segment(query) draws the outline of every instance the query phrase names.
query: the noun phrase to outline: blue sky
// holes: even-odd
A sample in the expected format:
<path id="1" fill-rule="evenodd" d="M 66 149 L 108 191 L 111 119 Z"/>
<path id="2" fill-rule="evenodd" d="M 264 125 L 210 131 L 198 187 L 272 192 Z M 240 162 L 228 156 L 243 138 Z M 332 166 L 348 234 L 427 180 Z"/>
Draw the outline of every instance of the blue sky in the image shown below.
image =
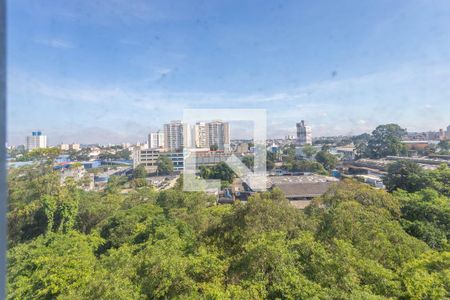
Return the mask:
<path id="1" fill-rule="evenodd" d="M 437 130 L 450 124 L 450 1 L 398 1 L 371 0 L 359 1 L 147 1 L 139 0 L 52 1 L 8 0 L 8 138 L 10 144 L 23 144 L 26 135 L 34 129 L 40 129 L 46 133 L 51 144 L 63 142 L 99 143 L 145 140 L 146 134 L 172 119 L 181 119 L 184 108 L 267 108 L 269 137 L 281 137 L 295 132 L 295 123 L 303 119 L 312 126 L 314 135 L 356 134 L 370 131 L 378 124 L 394 122 L 411 130 Z M 245 129 L 234 130 L 235 137 L 248 134 Z"/>

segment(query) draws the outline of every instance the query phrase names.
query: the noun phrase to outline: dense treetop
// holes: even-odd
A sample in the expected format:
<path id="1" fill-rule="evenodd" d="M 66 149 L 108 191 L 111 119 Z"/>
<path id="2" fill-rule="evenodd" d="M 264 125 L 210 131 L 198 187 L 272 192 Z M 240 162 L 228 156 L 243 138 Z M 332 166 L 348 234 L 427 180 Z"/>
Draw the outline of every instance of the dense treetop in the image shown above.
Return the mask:
<path id="1" fill-rule="evenodd" d="M 59 178 L 46 163 L 12 170 L 9 177 L 9 226 L 8 277 L 9 299 L 305 299 L 444 299 L 450 296 L 450 269 L 449 234 L 450 230 L 449 167 L 443 166 L 434 171 L 425 171 L 413 165 L 401 165 L 390 169 L 391 193 L 352 181 L 339 182 L 304 210 L 299 210 L 290 205 L 280 190 L 255 194 L 246 202 L 237 202 L 231 205 L 216 205 L 215 198 L 199 192 L 182 192 L 180 183 L 170 189 L 158 192 L 149 186 L 137 186 L 124 192 L 124 179 L 112 177 L 105 191 L 82 191 L 80 182 L 69 179 L 61 186 Z M 203 171 L 212 178 L 221 173 L 230 174 L 223 166 Z M 139 167 L 128 180 L 139 180 L 146 175 Z"/>

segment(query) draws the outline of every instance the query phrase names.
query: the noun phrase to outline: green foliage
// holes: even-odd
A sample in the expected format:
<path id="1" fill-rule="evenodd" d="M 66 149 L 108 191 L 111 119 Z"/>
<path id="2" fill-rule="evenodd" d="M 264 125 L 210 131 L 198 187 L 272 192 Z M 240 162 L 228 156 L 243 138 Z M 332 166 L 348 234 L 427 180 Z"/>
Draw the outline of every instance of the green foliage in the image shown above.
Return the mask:
<path id="1" fill-rule="evenodd" d="M 318 162 L 323 165 L 324 168 L 329 172 L 336 168 L 338 161 L 337 157 L 333 155 L 327 151 L 323 150 L 322 150 L 318 152 L 315 157 L 317 161 Z"/>
<path id="2" fill-rule="evenodd" d="M 403 219 L 401 223 L 406 232 L 426 242 L 432 248 L 441 250 L 445 249 L 449 250 L 450 230 L 450 198 L 441 195 L 435 190 L 430 188 L 414 193 L 408 193 L 404 191 L 398 191 L 394 194 L 399 200 L 402 205 L 402 215 Z"/>
<path id="3" fill-rule="evenodd" d="M 200 176 L 205 179 L 219 179 L 226 182 L 231 183 L 235 175 L 233 170 L 224 162 L 220 162 L 220 163 L 214 166 L 209 167 L 207 166 L 200 166 Z"/>
<path id="4" fill-rule="evenodd" d="M 109 193 L 118 193 L 120 189 L 128 180 L 129 179 L 125 176 L 121 176 L 113 175 L 109 177 L 106 187 L 105 191 Z"/>
<path id="5" fill-rule="evenodd" d="M 315 161 L 303 160 L 296 160 L 294 161 L 289 163 L 285 163 L 283 167 L 287 170 L 291 172 L 310 172 L 323 175 L 328 175 L 327 171 L 321 163 Z"/>
<path id="6" fill-rule="evenodd" d="M 48 162 L 52 162 L 61 154 L 61 150 L 57 148 L 53 148 L 49 147 L 51 148 L 37 148 L 32 150 L 28 152 L 23 153 L 22 157 L 18 157 L 17 156 L 16 161 L 35 161 Z"/>
<path id="7" fill-rule="evenodd" d="M 291 144 L 292 145 L 289 145 L 283 149 L 283 162 L 287 162 L 285 163 L 291 162 L 295 160 L 296 153 L 295 149 L 295 145 Z"/>
<path id="8" fill-rule="evenodd" d="M 276 155 L 275 153 L 268 151 L 267 150 L 266 157 L 266 169 L 268 170 L 272 170 L 275 166 L 275 161 L 277 160 Z"/>
<path id="9" fill-rule="evenodd" d="M 437 191 L 441 194 L 447 196 L 445 197 L 450 197 L 450 167 L 449 167 L 445 164 L 441 164 L 436 170 L 430 171 L 426 174 L 427 178 L 426 179 L 429 187 Z"/>
<path id="10" fill-rule="evenodd" d="M 159 157 L 157 161 L 157 173 L 160 175 L 169 175 L 169 174 L 173 173 L 173 164 L 170 158 L 166 156 L 163 155 Z"/>
<path id="11" fill-rule="evenodd" d="M 393 191 L 397 189 L 402 189 L 411 192 L 419 191 L 426 186 L 427 182 L 426 183 L 425 173 L 419 165 L 414 162 L 410 161 L 397 161 L 389 165 L 388 169 L 388 173 L 383 180 L 384 183 L 388 191 Z"/>
<path id="12" fill-rule="evenodd" d="M 448 140 L 443 140 L 439 142 L 437 146 L 440 151 L 438 152 L 441 154 L 447 154 L 447 156 L 450 152 L 450 141 Z"/>
<path id="13" fill-rule="evenodd" d="M 434 252 L 430 251 L 407 263 L 402 269 L 401 274 L 406 291 L 406 296 L 410 299 L 447 299 L 450 295 L 450 252 Z"/>
<path id="14" fill-rule="evenodd" d="M 321 206 L 328 208 L 333 208 L 337 206 L 341 203 L 349 200 L 358 202 L 360 204 L 366 207 L 372 207 L 381 208 L 389 212 L 392 217 L 396 219 L 400 218 L 400 208 L 401 206 L 397 198 L 382 190 L 373 189 L 371 186 L 355 182 L 357 181 L 345 180 L 333 186 L 322 196 L 314 200 L 311 206 L 306 209 L 307 212 L 313 212 L 316 207 Z"/>
<path id="15" fill-rule="evenodd" d="M 10 171 L 9 179 L 10 197 L 8 218 L 9 226 L 8 275 L 9 299 L 266 299 L 444 299 L 449 296 L 449 266 L 448 237 L 449 227 L 448 168 L 443 166 L 434 171 L 425 171 L 426 187 L 414 193 L 398 189 L 393 193 L 375 189 L 368 185 L 346 180 L 336 184 L 304 210 L 295 209 L 278 189 L 253 195 L 244 203 L 238 201 L 231 205 L 216 205 L 216 198 L 201 192 L 183 192 L 181 178 L 174 188 L 158 192 L 147 186 L 125 185 L 127 177 L 111 177 L 105 191 L 82 191 L 75 181 L 67 180 L 63 185 L 53 171 L 44 164 Z M 207 176 L 232 179 L 233 174 L 221 166 Z"/>
<path id="16" fill-rule="evenodd" d="M 144 178 L 144 180 L 147 176 L 147 172 L 144 165 L 138 165 L 133 171 L 133 178 L 136 179 Z"/>
<path id="17" fill-rule="evenodd" d="M 366 133 L 360 135 L 352 137 L 352 141 L 355 146 L 356 154 L 357 157 L 359 158 L 366 157 L 368 152 L 368 143 L 371 137 L 371 135 Z"/>
<path id="18" fill-rule="evenodd" d="M 8 260 L 9 265 L 8 272 L 8 282 L 9 290 L 8 299 L 52 299 L 60 296 L 69 290 L 82 288 L 96 278 L 93 276 L 96 260 L 93 251 L 100 241 L 99 239 L 91 236 L 87 236 L 74 232 L 69 232 L 65 234 L 51 234 L 39 237 L 30 243 L 21 244 L 13 248 L 9 251 Z"/>
<path id="19" fill-rule="evenodd" d="M 129 160 L 131 155 L 131 151 L 127 149 L 122 149 L 124 150 L 117 151 L 114 153 L 107 152 L 103 152 L 98 155 L 98 158 L 101 160 Z"/>
<path id="20" fill-rule="evenodd" d="M 305 145 L 304 147 L 303 145 L 302 151 L 306 157 L 306 158 L 310 159 L 311 158 L 316 154 L 317 150 L 311 145 Z"/>
<path id="21" fill-rule="evenodd" d="M 77 218 L 76 227 L 78 230 L 84 233 L 89 233 L 99 224 L 120 209 L 124 202 L 123 197 L 119 194 L 113 193 L 109 193 L 101 194 L 94 192 L 84 192 L 80 198 L 80 202 L 78 208 L 78 214 Z"/>
<path id="22" fill-rule="evenodd" d="M 253 170 L 254 164 L 254 156 L 252 155 L 246 155 L 248 156 L 244 156 L 241 160 L 243 164 L 244 163 L 245 166 L 251 170 Z"/>
<path id="23" fill-rule="evenodd" d="M 372 133 L 372 135 L 368 141 L 367 147 L 367 151 L 366 155 L 372 158 L 380 158 L 388 156 L 395 156 L 406 153 L 405 149 L 401 141 L 402 136 L 406 135 L 406 130 L 402 128 L 396 124 L 388 124 L 384 125 L 379 125 Z"/>

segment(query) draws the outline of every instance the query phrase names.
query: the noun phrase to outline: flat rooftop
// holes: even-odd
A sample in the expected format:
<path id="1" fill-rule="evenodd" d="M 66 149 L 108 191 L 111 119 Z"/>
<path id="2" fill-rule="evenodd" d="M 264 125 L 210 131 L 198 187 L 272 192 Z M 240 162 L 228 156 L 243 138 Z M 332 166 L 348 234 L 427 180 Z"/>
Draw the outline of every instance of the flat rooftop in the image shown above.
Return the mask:
<path id="1" fill-rule="evenodd" d="M 268 182 L 269 186 L 275 185 L 288 184 L 303 184 L 318 183 L 337 182 L 340 180 L 334 177 L 319 175 L 314 174 L 312 175 L 289 176 L 269 176 L 268 178 Z"/>

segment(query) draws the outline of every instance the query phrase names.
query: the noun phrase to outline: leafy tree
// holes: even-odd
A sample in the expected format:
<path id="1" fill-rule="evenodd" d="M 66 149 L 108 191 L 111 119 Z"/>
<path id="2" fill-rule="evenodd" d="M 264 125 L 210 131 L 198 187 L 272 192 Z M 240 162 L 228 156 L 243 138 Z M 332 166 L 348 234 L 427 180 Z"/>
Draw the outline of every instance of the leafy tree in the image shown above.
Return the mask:
<path id="1" fill-rule="evenodd" d="M 111 193 L 118 193 L 121 187 L 126 183 L 128 179 L 126 176 L 121 176 L 113 175 L 109 177 L 105 190 L 106 192 Z"/>
<path id="2" fill-rule="evenodd" d="M 127 243 L 130 244 L 136 244 L 144 242 L 147 240 L 149 235 L 147 226 L 148 227 L 152 226 L 152 222 L 156 222 L 157 218 L 162 216 L 163 209 L 152 204 L 142 204 L 127 210 L 118 210 L 110 217 L 105 221 L 99 230 L 101 237 L 106 240 L 99 249 L 99 253 L 103 253 L 112 248 L 117 248 L 123 244 Z"/>
<path id="3" fill-rule="evenodd" d="M 323 175 L 327 175 L 328 173 L 323 166 L 323 165 L 318 162 L 314 161 L 302 160 L 296 160 L 291 163 L 284 164 L 284 166 L 283 167 L 287 170 L 291 172 L 310 172 L 319 174 Z"/>
<path id="4" fill-rule="evenodd" d="M 442 154 L 446 154 L 450 153 L 450 141 L 448 140 L 443 140 L 439 142 L 437 146 L 438 146 L 438 149 L 440 149 L 439 153 Z"/>
<path id="5" fill-rule="evenodd" d="M 247 155 L 242 158 L 242 161 L 246 167 L 252 170 L 253 170 L 254 164 L 254 156 L 252 155 Z"/>
<path id="6" fill-rule="evenodd" d="M 405 265 L 401 271 L 402 281 L 406 290 L 406 296 L 410 299 L 444 299 L 448 297 L 450 289 L 449 273 L 450 267 L 450 252 L 440 252 L 429 251 L 421 256 L 411 260 Z"/>
<path id="7" fill-rule="evenodd" d="M 128 160 L 130 159 L 131 154 L 132 154 L 130 150 L 126 149 L 124 149 L 122 150 L 117 152 L 117 155 L 119 159 Z"/>
<path id="8" fill-rule="evenodd" d="M 418 256 L 429 248 L 422 242 L 412 237 L 405 233 L 399 223 L 393 219 L 389 212 L 381 208 L 364 206 L 357 202 L 351 200 L 343 202 L 332 208 L 326 212 L 319 226 L 320 229 L 318 234 L 321 239 L 327 241 L 338 239 L 350 242 L 360 253 L 364 253 L 365 257 L 374 261 L 389 269 L 394 269 L 402 265 L 408 260 Z"/>
<path id="9" fill-rule="evenodd" d="M 338 160 L 336 157 L 327 151 L 322 150 L 318 152 L 315 157 L 317 161 L 318 162 L 323 165 L 324 168 L 328 171 L 332 171 L 336 167 Z"/>
<path id="10" fill-rule="evenodd" d="M 401 142 L 401 138 L 406 134 L 406 130 L 402 128 L 396 124 L 387 124 L 385 125 L 379 125 L 372 133 L 372 135 L 368 142 L 367 150 L 369 157 L 374 158 L 380 158 L 388 156 L 396 156 L 401 154 L 405 154 L 405 150 L 404 146 Z"/>
<path id="11" fill-rule="evenodd" d="M 80 198 L 76 223 L 76 229 L 84 233 L 88 234 L 100 224 L 120 209 L 124 202 L 123 196 L 118 193 L 107 192 L 103 194 L 100 194 L 96 192 L 84 192 Z"/>
<path id="12" fill-rule="evenodd" d="M 210 151 L 217 151 L 218 149 L 218 145 L 216 144 L 214 144 L 210 146 Z"/>
<path id="13" fill-rule="evenodd" d="M 397 189 L 402 189 L 410 192 L 414 192 L 419 190 L 423 188 L 427 185 L 427 180 L 426 175 L 422 168 L 416 163 L 411 161 L 397 161 L 389 165 L 388 169 L 388 173 L 383 180 L 384 183 L 388 191 L 393 191 Z"/>
<path id="14" fill-rule="evenodd" d="M 133 171 L 133 178 L 136 179 L 141 178 L 145 179 L 147 176 L 147 172 L 144 165 L 140 164 L 142 165 L 138 165 Z"/>
<path id="15" fill-rule="evenodd" d="M 387 192 L 382 190 L 375 189 L 368 185 L 349 180 L 345 180 L 334 185 L 323 195 L 313 200 L 311 205 L 306 209 L 307 213 L 314 211 L 315 207 L 333 208 L 346 201 L 356 201 L 365 207 L 375 207 L 383 209 L 389 212 L 393 219 L 399 219 L 401 214 L 400 210 L 401 208 L 398 198 Z"/>
<path id="16" fill-rule="evenodd" d="M 200 169 L 200 176 L 205 179 L 219 179 L 226 182 L 231 183 L 235 175 L 233 170 L 224 162 L 221 162 L 216 165 L 211 167 L 205 166 L 201 166 Z"/>
<path id="17" fill-rule="evenodd" d="M 437 169 L 427 172 L 427 186 L 437 191 L 441 194 L 447 196 L 445 197 L 450 197 L 450 168 L 449 166 L 445 164 L 441 164 Z"/>
<path id="18" fill-rule="evenodd" d="M 306 299 L 325 295 L 324 290 L 316 283 L 309 280 L 301 273 L 301 269 L 296 267 L 296 257 L 292 254 L 286 241 L 286 235 L 281 232 L 267 232 L 256 236 L 243 245 L 244 250 L 242 254 L 231 266 L 231 277 L 234 282 L 238 280 L 233 278 L 235 276 L 246 282 L 260 282 L 264 283 L 265 287 L 261 292 L 261 296 L 270 299 Z"/>
<path id="19" fill-rule="evenodd" d="M 111 249 L 107 255 L 102 255 L 98 260 L 95 271 L 94 278 L 87 283 L 83 288 L 70 288 L 62 298 L 65 299 L 86 299 L 90 300 L 103 299 L 145 299 L 141 292 L 139 285 L 135 282 L 136 276 L 136 268 L 135 247 L 129 245 L 125 245 L 118 249 Z"/>
<path id="20" fill-rule="evenodd" d="M 304 224 L 303 215 L 291 205 L 284 197 L 283 193 L 278 189 L 274 189 L 273 191 L 260 194 L 256 194 L 250 198 L 246 204 L 237 203 L 230 211 L 225 211 L 222 221 L 213 225 L 209 230 L 208 234 L 212 240 L 216 243 L 219 248 L 225 249 L 229 256 L 238 253 L 242 250 L 242 243 L 259 234 L 269 231 L 285 231 L 289 236 L 293 236 L 300 226 Z"/>
<path id="21" fill-rule="evenodd" d="M 307 157 L 306 158 L 310 159 L 311 158 L 316 154 L 317 150 L 311 145 L 306 145 L 304 146 L 303 146 L 302 150 L 303 154 Z"/>
<path id="22" fill-rule="evenodd" d="M 401 223 L 406 232 L 424 241 L 432 248 L 441 250 L 445 249 L 449 249 L 450 231 L 450 198 L 441 195 L 436 191 L 430 188 L 428 188 L 412 194 L 402 190 L 394 192 L 395 197 L 399 200 L 401 204 L 402 218 Z"/>
<path id="23" fill-rule="evenodd" d="M 173 164 L 169 157 L 163 155 L 159 157 L 157 161 L 157 173 L 161 175 L 168 175 L 172 173 L 173 173 Z"/>
<path id="24" fill-rule="evenodd" d="M 296 156 L 295 145 L 291 144 L 292 145 L 289 145 L 283 149 L 283 162 L 290 162 L 294 161 Z"/>
<path id="25" fill-rule="evenodd" d="M 363 133 L 363 134 L 352 137 L 352 141 L 355 146 L 356 154 L 358 158 L 366 157 L 368 154 L 368 143 L 371 137 L 371 135 L 366 133 Z"/>
<path id="26" fill-rule="evenodd" d="M 201 192 L 183 192 L 181 177 L 175 187 L 162 191 L 136 184 L 145 178 L 112 177 L 104 191 L 85 191 L 71 178 L 62 183 L 59 176 L 47 162 L 38 162 L 33 166 L 10 170 L 8 179 L 9 191 L 9 258 L 8 273 L 9 299 L 293 299 L 444 299 L 448 296 L 449 284 L 448 275 L 450 218 L 449 189 L 450 170 L 445 164 L 432 171 L 421 171 L 426 186 L 415 192 L 398 189 L 391 193 L 348 179 L 331 186 L 325 194 L 315 198 L 305 210 L 295 209 L 279 189 L 254 194 L 244 203 L 237 201 L 230 205 L 216 205 L 216 198 Z M 225 164 L 202 169 L 205 177 L 232 180 L 234 175 Z M 285 157 L 284 164 L 293 169 L 324 167 L 315 161 L 299 161 Z M 402 182 L 406 186 L 413 185 L 417 178 L 406 176 Z"/>
<path id="27" fill-rule="evenodd" d="M 21 244 L 9 250 L 8 257 L 8 280 L 9 290 L 8 299 L 52 299 L 63 296 L 65 292 L 71 289 L 84 288 L 91 280 L 95 280 L 93 275 L 95 270 L 96 260 L 95 256 L 93 252 L 100 242 L 99 239 L 93 236 L 87 236 L 74 232 L 69 232 L 65 234 L 49 234 L 46 236 L 41 236 L 29 243 Z"/>
<path id="28" fill-rule="evenodd" d="M 266 159 L 266 168 L 267 170 L 271 170 L 275 167 L 276 155 L 275 153 L 268 151 L 267 150 Z"/>

